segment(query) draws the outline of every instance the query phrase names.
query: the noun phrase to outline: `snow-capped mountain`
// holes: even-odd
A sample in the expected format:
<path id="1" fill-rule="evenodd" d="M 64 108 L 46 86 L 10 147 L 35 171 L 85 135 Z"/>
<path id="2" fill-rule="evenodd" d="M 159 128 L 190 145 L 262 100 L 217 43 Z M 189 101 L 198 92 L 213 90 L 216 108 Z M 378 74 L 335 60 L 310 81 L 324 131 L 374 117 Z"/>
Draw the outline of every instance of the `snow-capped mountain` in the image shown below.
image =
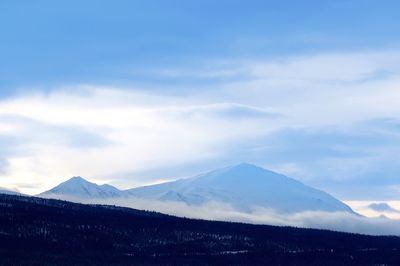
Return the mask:
<path id="1" fill-rule="evenodd" d="M 115 187 L 106 184 L 102 185 L 98 185 L 94 183 L 90 182 L 79 176 L 75 176 L 68 180 L 49 190 L 38 195 L 38 196 L 42 197 L 62 199 L 69 199 L 73 198 L 82 199 L 91 199 L 89 198 L 98 199 L 102 199 L 111 198 L 122 197 L 123 193 Z"/>
<path id="2" fill-rule="evenodd" d="M 199 206 L 208 202 L 219 202 L 229 204 L 238 211 L 249 212 L 258 207 L 273 209 L 280 212 L 292 213 L 306 211 L 326 211 L 330 212 L 341 211 L 353 213 L 350 207 L 332 196 L 320 190 L 315 189 L 291 178 L 262 168 L 254 165 L 244 163 L 234 166 L 215 170 L 211 172 L 190 178 L 154 185 L 141 187 L 125 190 L 121 190 L 109 185 L 99 185 L 87 181 L 80 177 L 74 177 L 52 189 L 41 194 L 38 196 L 62 199 L 88 199 L 137 198 L 168 202 L 181 202 L 191 205 Z"/>
<path id="3" fill-rule="evenodd" d="M 175 201 L 184 202 L 190 205 L 200 205 L 209 201 L 214 201 L 227 203 L 231 205 L 235 208 L 242 211 L 249 211 L 255 207 L 271 208 L 283 212 L 320 211 L 327 211 L 331 212 L 338 211 L 353 212 L 350 207 L 328 194 L 324 192 L 305 185 L 298 181 L 280 174 L 249 164 L 244 163 L 234 166 L 216 170 L 208 173 L 191 178 L 155 185 L 136 188 L 125 191 L 132 196 L 141 198 L 165 201 Z"/>

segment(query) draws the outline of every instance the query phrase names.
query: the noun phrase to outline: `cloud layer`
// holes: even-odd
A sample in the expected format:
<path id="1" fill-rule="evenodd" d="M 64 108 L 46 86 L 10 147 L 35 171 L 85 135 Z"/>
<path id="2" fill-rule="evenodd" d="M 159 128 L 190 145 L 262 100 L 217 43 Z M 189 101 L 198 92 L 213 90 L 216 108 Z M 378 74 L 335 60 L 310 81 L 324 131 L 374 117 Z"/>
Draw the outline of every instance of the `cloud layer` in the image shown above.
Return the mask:
<path id="1" fill-rule="evenodd" d="M 209 202 L 198 206 L 188 205 L 182 202 L 163 202 L 159 201 L 135 198 L 117 198 L 104 200 L 98 199 L 86 200 L 88 199 L 67 198 L 63 198 L 72 201 L 94 204 L 101 204 L 114 205 L 128 207 L 137 209 L 155 211 L 181 217 L 222 221 L 242 222 L 247 223 L 310 228 L 324 229 L 345 232 L 375 235 L 400 235 L 400 220 L 394 220 L 382 217 L 370 218 L 365 217 L 343 212 L 331 212 L 309 211 L 290 214 L 284 213 L 280 213 L 272 209 L 255 207 L 251 212 L 240 212 L 228 204 L 220 202 Z"/>

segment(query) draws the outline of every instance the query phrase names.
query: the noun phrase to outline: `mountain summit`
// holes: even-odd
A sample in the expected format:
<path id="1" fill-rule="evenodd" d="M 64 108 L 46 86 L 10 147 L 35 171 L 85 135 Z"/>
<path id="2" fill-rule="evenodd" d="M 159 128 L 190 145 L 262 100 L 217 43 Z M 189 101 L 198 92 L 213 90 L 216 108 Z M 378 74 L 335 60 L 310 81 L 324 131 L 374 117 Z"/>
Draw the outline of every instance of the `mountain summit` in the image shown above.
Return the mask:
<path id="1" fill-rule="evenodd" d="M 68 180 L 49 190 L 38 195 L 38 196 L 52 198 L 65 199 L 74 197 L 75 198 L 80 198 L 84 199 L 91 198 L 109 198 L 120 197 L 122 196 L 122 192 L 116 188 L 110 185 L 105 184 L 103 185 L 98 185 L 94 183 L 90 182 L 79 176 L 74 176 Z"/>

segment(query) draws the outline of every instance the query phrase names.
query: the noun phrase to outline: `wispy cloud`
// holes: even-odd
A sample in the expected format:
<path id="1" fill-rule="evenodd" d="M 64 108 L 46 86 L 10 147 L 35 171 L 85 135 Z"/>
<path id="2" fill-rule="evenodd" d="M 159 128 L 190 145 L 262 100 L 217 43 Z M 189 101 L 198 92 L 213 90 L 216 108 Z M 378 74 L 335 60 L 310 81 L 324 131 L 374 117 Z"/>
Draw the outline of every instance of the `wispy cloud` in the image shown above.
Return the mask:
<path id="1" fill-rule="evenodd" d="M 18 147 L 25 147 L 19 153 L 9 156 L 9 171 L 4 174 L 3 183 L 12 183 L 28 179 L 39 184 L 38 189 L 52 185 L 69 175 L 77 174 L 94 177 L 105 177 L 135 170 L 181 164 L 219 156 L 224 153 L 219 148 L 238 139 L 261 135 L 269 130 L 264 123 L 274 119 L 276 115 L 260 108 L 227 103 L 213 104 L 186 102 L 178 98 L 167 98 L 123 90 L 90 88 L 88 94 L 70 94 L 63 91 L 42 95 L 11 99 L 0 103 L 0 114 L 4 118 L 0 121 L 9 127 L 2 135 L 13 137 Z M 125 182 L 132 185 L 135 180 L 126 180 Z M 236 113 L 240 113 L 241 121 L 237 120 Z"/>
<path id="2" fill-rule="evenodd" d="M 336 231 L 377 235 L 400 235 L 400 220 L 394 220 L 382 217 L 370 218 L 365 217 L 343 212 L 331 212 L 309 211 L 290 214 L 278 212 L 272 209 L 255 207 L 251 212 L 240 212 L 228 204 L 219 202 L 209 202 L 199 206 L 194 206 L 179 202 L 163 202 L 152 200 L 147 200 L 136 198 L 127 199 L 127 198 L 103 200 L 85 200 L 73 198 L 67 198 L 68 200 L 96 204 L 109 204 L 145 210 L 156 211 L 182 217 L 186 217 L 211 220 L 241 222 L 257 224 L 263 224 L 283 226 L 291 226 L 307 228 L 327 229 Z"/>

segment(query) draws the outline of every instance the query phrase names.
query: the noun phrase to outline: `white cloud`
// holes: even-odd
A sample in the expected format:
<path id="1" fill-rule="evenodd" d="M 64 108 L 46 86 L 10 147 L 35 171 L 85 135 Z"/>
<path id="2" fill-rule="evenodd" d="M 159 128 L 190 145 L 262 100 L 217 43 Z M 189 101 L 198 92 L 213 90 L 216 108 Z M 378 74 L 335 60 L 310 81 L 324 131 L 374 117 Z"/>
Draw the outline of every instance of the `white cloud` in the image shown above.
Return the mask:
<path id="1" fill-rule="evenodd" d="M 125 172 L 142 170 L 146 168 L 168 166 L 221 156 L 220 147 L 239 139 L 261 135 L 272 129 L 265 127 L 271 118 L 268 111 L 251 107 L 225 103 L 215 104 L 198 104 L 170 98 L 164 102 L 165 98 L 126 90 L 113 90 L 98 88 L 88 88 L 88 94 L 69 94 L 64 91 L 55 92 L 49 95 L 38 95 L 7 100 L 0 103 L 0 115 L 9 126 L 8 133 L 17 139 L 18 144 L 24 146 L 24 152 L 13 156 L 9 155 L 9 170 L 1 180 L 4 185 L 28 183 L 39 183 L 36 190 L 21 189 L 25 192 L 35 192 L 55 184 L 70 175 L 80 175 L 100 178 Z M 71 136 L 63 132 L 67 128 L 84 129 L 92 135 L 110 143 L 109 145 L 91 147 L 70 145 L 68 140 Z M 243 113 L 244 108 L 249 119 L 238 121 L 229 114 L 237 109 Z M 127 184 L 133 185 L 135 180 L 126 180 Z"/>

